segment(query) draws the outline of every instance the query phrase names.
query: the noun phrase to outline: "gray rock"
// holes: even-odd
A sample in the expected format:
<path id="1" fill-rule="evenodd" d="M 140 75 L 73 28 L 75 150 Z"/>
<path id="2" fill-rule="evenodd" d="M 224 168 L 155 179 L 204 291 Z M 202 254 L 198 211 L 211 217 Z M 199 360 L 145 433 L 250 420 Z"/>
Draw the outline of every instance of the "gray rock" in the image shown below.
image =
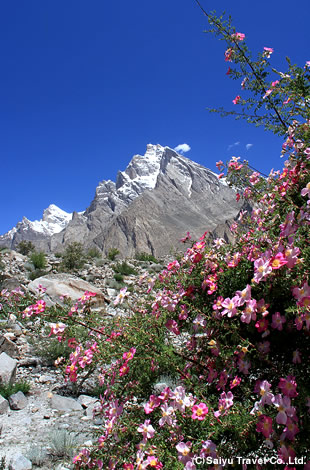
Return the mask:
<path id="1" fill-rule="evenodd" d="M 23 454 L 19 453 L 17 453 L 11 460 L 9 464 L 9 470 L 30 470 L 32 469 L 32 465 L 31 461 L 26 458 Z"/>
<path id="2" fill-rule="evenodd" d="M 3 414 L 7 413 L 7 412 L 9 409 L 9 404 L 7 400 L 3 397 L 0 394 L 0 415 Z"/>
<path id="3" fill-rule="evenodd" d="M 13 357 L 19 356 L 18 355 L 19 353 L 19 349 L 17 345 L 10 339 L 5 336 L 1 335 L 0 336 L 0 353 L 5 352 L 8 356 Z"/>
<path id="4" fill-rule="evenodd" d="M 90 406 L 92 406 L 99 402 L 98 398 L 86 395 L 80 395 L 77 400 L 81 404 L 83 408 L 87 408 Z"/>
<path id="5" fill-rule="evenodd" d="M 19 410 L 23 409 L 27 406 L 28 402 L 27 398 L 26 397 L 23 393 L 23 392 L 20 391 L 10 396 L 9 399 L 10 408 L 13 410 Z"/>
<path id="6" fill-rule="evenodd" d="M 22 367 L 26 367 L 37 366 L 37 365 L 39 362 L 40 361 L 39 358 L 35 357 L 30 357 L 22 359 L 19 362 L 19 366 Z"/>
<path id="7" fill-rule="evenodd" d="M 22 327 L 18 324 L 17 323 L 13 323 L 8 325 L 12 331 L 13 331 L 15 336 L 17 336 L 17 337 L 22 335 L 23 331 Z"/>
<path id="8" fill-rule="evenodd" d="M 10 291 L 14 290 L 21 286 L 21 280 L 14 277 L 10 278 L 8 278 L 3 281 L 2 284 L 2 289 L 7 289 Z"/>
<path id="9" fill-rule="evenodd" d="M 106 301 L 106 299 L 102 292 L 95 286 L 71 274 L 62 273 L 60 274 L 50 274 L 36 279 L 28 285 L 28 289 L 35 294 L 39 284 L 46 288 L 44 299 L 48 305 L 53 305 L 57 303 L 61 303 L 60 296 L 67 295 L 74 301 L 75 301 L 83 295 L 85 291 L 95 292 L 97 295 L 92 300 L 92 305 L 96 307 L 104 305 Z"/>
<path id="10" fill-rule="evenodd" d="M 51 408 L 54 409 L 61 411 L 81 411 L 82 407 L 80 403 L 72 398 L 60 396 L 61 395 L 54 394 L 51 399 Z"/>
<path id="11" fill-rule="evenodd" d="M 48 383 L 48 382 L 52 383 L 56 381 L 57 380 L 53 377 L 49 375 L 43 375 L 39 377 L 39 382 L 42 383 Z"/>
<path id="12" fill-rule="evenodd" d="M 3 351 L 0 355 L 0 383 L 7 383 L 11 384 L 14 382 L 16 375 L 17 361 L 9 356 L 4 352 Z"/>

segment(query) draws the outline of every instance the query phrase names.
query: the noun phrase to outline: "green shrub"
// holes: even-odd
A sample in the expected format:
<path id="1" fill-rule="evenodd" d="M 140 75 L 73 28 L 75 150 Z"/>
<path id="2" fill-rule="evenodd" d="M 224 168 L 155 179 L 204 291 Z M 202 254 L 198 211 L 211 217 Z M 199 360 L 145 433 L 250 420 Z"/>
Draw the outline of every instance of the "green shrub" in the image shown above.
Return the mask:
<path id="1" fill-rule="evenodd" d="M 50 446 L 52 456 L 56 458 L 61 458 L 63 457 L 68 458 L 72 458 L 75 452 L 78 445 L 78 441 L 76 433 L 69 432 L 65 430 L 55 430 L 51 433 L 50 437 L 49 448 Z"/>
<path id="2" fill-rule="evenodd" d="M 126 275 L 137 274 L 136 270 L 132 267 L 125 261 L 121 262 L 123 263 L 117 263 L 117 264 L 113 266 L 113 270 L 117 273 L 119 273 L 123 275 Z"/>
<path id="3" fill-rule="evenodd" d="M 27 452 L 26 457 L 31 461 L 33 465 L 40 467 L 48 460 L 48 455 L 46 450 L 43 446 L 33 445 L 33 447 L 30 447 Z M 1 466 L 0 469 L 1 470 Z"/>
<path id="4" fill-rule="evenodd" d="M 30 256 L 30 260 L 33 264 L 36 270 L 37 269 L 44 269 L 46 266 L 46 257 L 45 253 L 41 252 L 33 252 Z"/>
<path id="5" fill-rule="evenodd" d="M 108 255 L 107 255 L 109 259 L 113 261 L 120 252 L 119 251 L 117 248 L 111 248 L 108 253 Z"/>
<path id="6" fill-rule="evenodd" d="M 86 260 L 85 255 L 82 244 L 78 242 L 73 242 L 66 247 L 65 251 L 62 256 L 62 267 L 69 270 L 73 270 L 82 268 L 84 265 Z"/>
<path id="7" fill-rule="evenodd" d="M 114 279 L 118 282 L 123 282 L 123 278 L 124 279 L 122 274 L 118 273 L 115 273 L 114 275 Z"/>
<path id="8" fill-rule="evenodd" d="M 36 356 L 37 355 L 42 358 L 47 365 L 54 365 L 55 360 L 61 357 L 68 359 L 70 354 L 72 351 L 66 343 L 59 342 L 56 338 L 42 338 L 38 343 L 34 344 Z"/>
<path id="9" fill-rule="evenodd" d="M 28 278 L 32 281 L 47 274 L 47 271 L 40 269 L 36 269 L 33 271 L 29 272 Z"/>
<path id="10" fill-rule="evenodd" d="M 26 394 L 28 393 L 30 389 L 30 385 L 28 382 L 24 381 L 20 381 L 13 384 L 14 385 L 9 384 L 5 384 L 1 383 L 0 386 L 0 395 L 6 399 L 7 399 L 12 395 L 20 391 Z"/>
<path id="11" fill-rule="evenodd" d="M 25 241 L 22 241 L 18 244 L 17 249 L 18 252 L 24 255 L 27 255 L 35 250 L 35 248 L 34 244 L 30 241 L 29 241 L 23 240 Z"/>
<path id="12" fill-rule="evenodd" d="M 136 259 L 140 261 L 149 261 L 154 263 L 158 263 L 158 261 L 152 254 L 144 252 L 140 252 L 142 253 L 136 253 L 135 258 Z"/>
<path id="13" fill-rule="evenodd" d="M 101 258 L 101 252 L 95 247 L 91 248 L 87 251 L 87 257 L 90 258 L 94 259 L 95 258 Z"/>

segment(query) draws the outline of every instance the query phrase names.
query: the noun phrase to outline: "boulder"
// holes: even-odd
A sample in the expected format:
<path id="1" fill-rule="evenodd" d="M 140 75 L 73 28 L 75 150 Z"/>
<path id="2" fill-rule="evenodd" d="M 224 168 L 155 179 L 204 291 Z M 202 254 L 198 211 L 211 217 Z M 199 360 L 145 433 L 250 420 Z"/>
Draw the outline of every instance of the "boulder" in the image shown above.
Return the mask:
<path id="1" fill-rule="evenodd" d="M 46 288 L 44 299 L 49 306 L 54 305 L 57 303 L 62 303 L 60 297 L 65 295 L 70 297 L 74 301 L 78 300 L 83 295 L 86 290 L 98 294 L 92 298 L 92 305 L 95 307 L 99 307 L 104 305 L 108 301 L 101 291 L 95 286 L 73 275 L 65 273 L 60 273 L 58 274 L 49 274 L 36 279 L 29 284 L 28 288 L 32 293 L 37 294 L 37 289 L 39 284 Z"/>
<path id="2" fill-rule="evenodd" d="M 71 398 L 62 396 L 55 394 L 51 397 L 51 405 L 52 409 L 55 409 L 59 411 L 81 411 L 82 407 L 80 403 L 79 403 L 75 400 Z"/>
<path id="3" fill-rule="evenodd" d="M 8 402 L 5 398 L 0 395 L 0 415 L 3 414 L 4 414 L 8 411 L 9 407 L 9 403 Z"/>
<path id="4" fill-rule="evenodd" d="M 9 464 L 9 470 L 30 470 L 32 469 L 32 465 L 31 461 L 27 459 L 24 455 L 19 452 L 12 458 Z"/>
<path id="5" fill-rule="evenodd" d="M 98 398 L 87 395 L 80 395 L 77 400 L 81 404 L 83 408 L 93 407 L 94 405 L 99 403 L 99 399 Z"/>
<path id="6" fill-rule="evenodd" d="M 9 401 L 10 408 L 13 410 L 19 410 L 24 409 L 27 405 L 28 401 L 26 397 L 23 393 L 23 392 L 20 391 L 10 396 L 8 401 Z"/>
<path id="7" fill-rule="evenodd" d="M 12 384 L 14 382 L 16 375 L 17 361 L 9 356 L 4 352 L 3 351 L 0 355 L 0 383 L 8 383 Z"/>
<path id="8" fill-rule="evenodd" d="M 7 337 L 3 335 L 0 335 L 0 353 L 5 352 L 8 356 L 13 357 L 14 357 L 18 356 L 19 352 L 19 349 L 17 345 Z"/>
<path id="9" fill-rule="evenodd" d="M 17 278 L 13 277 L 5 279 L 2 283 L 2 289 L 6 289 L 9 291 L 11 291 L 20 288 L 22 284 L 21 280 Z"/>

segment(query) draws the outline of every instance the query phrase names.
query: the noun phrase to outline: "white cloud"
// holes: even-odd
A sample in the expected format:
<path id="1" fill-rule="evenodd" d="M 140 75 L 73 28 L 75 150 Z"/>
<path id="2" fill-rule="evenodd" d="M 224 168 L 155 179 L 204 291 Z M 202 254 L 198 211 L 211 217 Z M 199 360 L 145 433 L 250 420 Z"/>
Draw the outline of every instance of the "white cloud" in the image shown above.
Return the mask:
<path id="1" fill-rule="evenodd" d="M 250 143 L 249 143 L 247 144 L 246 145 L 246 149 L 247 151 L 254 145 Z"/>
<path id="2" fill-rule="evenodd" d="M 175 147 L 174 149 L 175 151 L 180 153 L 182 154 L 187 152 L 191 150 L 191 148 L 188 144 L 184 143 L 185 144 L 180 144 Z"/>
<path id="3" fill-rule="evenodd" d="M 240 145 L 240 143 L 238 140 L 237 142 L 233 142 L 235 143 L 229 145 L 227 149 L 229 151 L 233 148 Z"/>

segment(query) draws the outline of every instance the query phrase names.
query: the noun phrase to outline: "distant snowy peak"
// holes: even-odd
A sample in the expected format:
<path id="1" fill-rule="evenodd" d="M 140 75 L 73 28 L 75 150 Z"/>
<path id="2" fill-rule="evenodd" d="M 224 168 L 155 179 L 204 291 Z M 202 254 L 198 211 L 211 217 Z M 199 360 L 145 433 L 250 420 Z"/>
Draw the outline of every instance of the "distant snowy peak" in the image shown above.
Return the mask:
<path id="1" fill-rule="evenodd" d="M 52 203 L 48 208 L 44 210 L 42 219 L 40 220 L 31 221 L 25 217 L 23 217 L 22 222 L 17 223 L 17 228 L 12 229 L 11 231 L 13 236 L 15 232 L 22 227 L 24 231 L 31 230 L 42 234 L 51 236 L 52 235 L 60 232 L 67 226 L 69 222 L 72 218 L 72 214 L 67 213 Z"/>

